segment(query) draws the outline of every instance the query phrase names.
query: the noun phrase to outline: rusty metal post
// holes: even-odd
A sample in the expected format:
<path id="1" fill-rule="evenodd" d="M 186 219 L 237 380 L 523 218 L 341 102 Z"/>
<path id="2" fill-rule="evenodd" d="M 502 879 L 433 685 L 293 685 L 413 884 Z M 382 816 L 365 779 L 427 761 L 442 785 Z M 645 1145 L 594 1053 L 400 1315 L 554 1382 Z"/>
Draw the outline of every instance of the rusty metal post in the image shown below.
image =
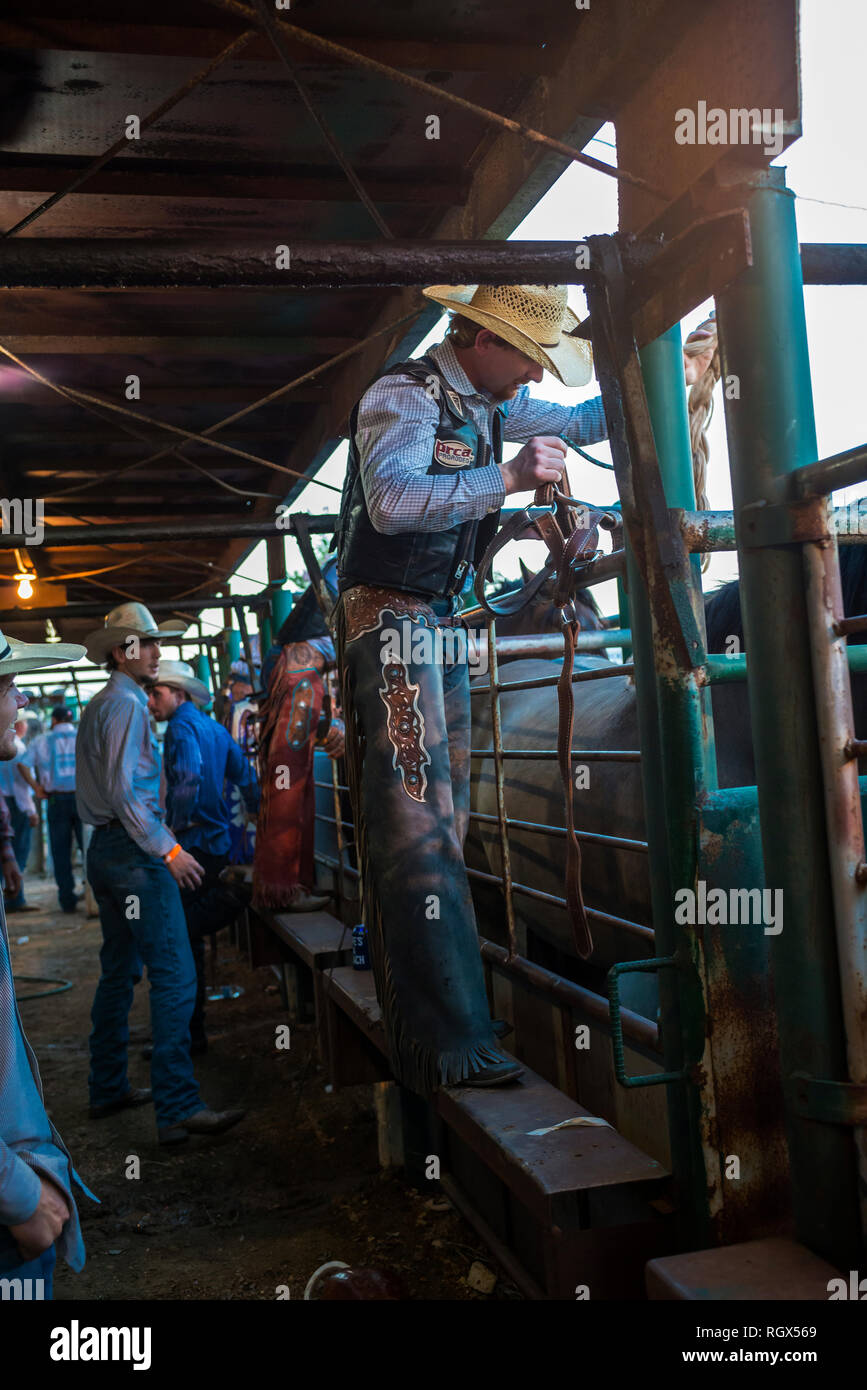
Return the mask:
<path id="1" fill-rule="evenodd" d="M 864 870 L 865 847 L 851 689 L 845 637 L 839 635 L 837 626 L 845 617 L 837 547 L 832 534 L 827 540 L 807 544 L 803 550 L 807 582 L 808 630 L 812 655 L 838 953 L 850 1083 L 867 1095 L 867 877 Z M 867 1128 L 862 1124 L 853 1129 L 858 1158 L 862 1232 L 867 1242 Z M 827 502 L 821 502 L 821 511 L 827 513 Z"/>
<path id="2" fill-rule="evenodd" d="M 665 1065 L 670 1072 L 700 1061 L 685 1084 L 668 1088 L 670 1125 L 684 1207 L 680 1220 L 681 1237 L 690 1245 L 709 1243 L 722 1206 L 720 1157 L 716 1147 L 714 1079 L 706 1019 L 705 976 L 700 935 L 675 923 L 675 890 L 695 889 L 698 873 L 697 799 L 717 781 L 711 722 L 696 669 L 674 659 L 656 613 L 652 613 L 634 560 L 630 598 L 635 639 L 634 662 L 645 684 L 653 682 L 656 729 L 648 728 L 649 712 L 644 715 L 641 747 L 646 760 L 645 736 L 657 745 L 650 765 L 644 761 L 657 956 L 676 958 L 680 968 L 659 973 Z M 680 329 L 675 327 L 639 354 L 666 502 L 669 507 L 695 507 Z M 695 558 L 690 561 L 690 601 L 703 637 L 700 569 Z M 649 783 L 654 771 L 659 780 L 655 786 Z"/>
<path id="3" fill-rule="evenodd" d="M 492 616 L 487 623 L 487 644 L 492 724 L 492 742 L 495 777 L 498 827 L 509 952 L 510 959 L 518 955 L 518 947 L 513 896 L 509 839 L 506 818 L 500 697 L 495 626 L 495 620 Z"/>
<path id="4" fill-rule="evenodd" d="M 796 1235 L 817 1253 L 847 1269 L 861 1254 L 856 1155 L 851 1130 L 807 1114 L 791 1094 L 799 1075 L 822 1081 L 846 1082 L 847 1068 L 815 699 L 813 690 L 804 561 L 798 546 L 771 541 L 746 530 L 745 507 L 755 513 L 778 492 L 780 477 L 816 459 L 817 451 L 793 194 L 786 189 L 783 170 L 771 169 L 748 194 L 754 264 L 717 300 L 723 374 L 737 383 L 738 395 L 728 391 L 725 403 L 739 559 L 744 628 L 749 660 L 749 690 L 766 883 L 783 891 L 784 930 L 771 938 L 781 1068 L 786 1096 L 786 1118 Z"/>

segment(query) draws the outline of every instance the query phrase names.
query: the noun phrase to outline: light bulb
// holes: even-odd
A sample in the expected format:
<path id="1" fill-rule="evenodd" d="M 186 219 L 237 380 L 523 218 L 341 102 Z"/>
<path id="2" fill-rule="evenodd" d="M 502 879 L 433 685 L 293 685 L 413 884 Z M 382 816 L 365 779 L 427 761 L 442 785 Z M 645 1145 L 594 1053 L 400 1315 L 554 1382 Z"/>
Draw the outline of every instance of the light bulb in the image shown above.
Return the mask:
<path id="1" fill-rule="evenodd" d="M 18 598 L 25 600 L 30 599 L 33 594 L 33 587 L 29 578 L 25 577 L 19 581 L 17 590 Z"/>

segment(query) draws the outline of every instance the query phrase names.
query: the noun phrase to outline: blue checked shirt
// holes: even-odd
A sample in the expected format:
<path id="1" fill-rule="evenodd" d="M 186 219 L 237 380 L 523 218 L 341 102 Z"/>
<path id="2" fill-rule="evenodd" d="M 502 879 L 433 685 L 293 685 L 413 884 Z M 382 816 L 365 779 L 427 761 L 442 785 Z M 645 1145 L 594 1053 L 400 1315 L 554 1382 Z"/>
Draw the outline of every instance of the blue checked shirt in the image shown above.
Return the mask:
<path id="1" fill-rule="evenodd" d="M 505 487 L 498 465 L 457 470 L 454 475 L 428 475 L 440 416 L 439 404 L 422 384 L 408 376 L 392 375 L 375 382 L 361 399 L 357 418 L 356 439 L 362 485 L 371 522 L 382 535 L 410 531 L 440 531 L 498 510 L 505 502 Z M 608 437 L 601 397 L 569 407 L 531 397 L 525 385 L 507 405 L 504 439 L 524 443 L 536 436 L 561 436 L 582 446 Z M 448 339 L 429 351 L 450 386 L 458 393 L 481 438 L 491 443 L 491 423 L 496 405 L 486 393 L 477 391 L 464 372 Z"/>
<path id="2" fill-rule="evenodd" d="M 247 809 L 254 813 L 259 807 L 259 790 L 252 767 L 226 729 L 215 720 L 204 715 L 190 700 L 180 705 L 169 721 L 164 740 L 164 764 L 166 776 L 166 808 L 168 822 L 185 850 L 198 848 L 212 855 L 227 855 L 230 848 L 230 811 L 222 792 L 226 778 L 238 786 Z"/>

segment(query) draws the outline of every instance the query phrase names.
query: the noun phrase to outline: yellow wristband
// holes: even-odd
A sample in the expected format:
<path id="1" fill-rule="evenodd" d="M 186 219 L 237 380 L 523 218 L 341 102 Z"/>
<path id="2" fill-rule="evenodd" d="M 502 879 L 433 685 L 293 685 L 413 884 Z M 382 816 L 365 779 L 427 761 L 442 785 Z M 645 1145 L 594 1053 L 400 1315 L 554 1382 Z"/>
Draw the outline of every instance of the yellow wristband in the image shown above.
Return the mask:
<path id="1" fill-rule="evenodd" d="M 166 864 L 171 863 L 181 851 L 181 846 L 177 842 L 163 857 Z"/>

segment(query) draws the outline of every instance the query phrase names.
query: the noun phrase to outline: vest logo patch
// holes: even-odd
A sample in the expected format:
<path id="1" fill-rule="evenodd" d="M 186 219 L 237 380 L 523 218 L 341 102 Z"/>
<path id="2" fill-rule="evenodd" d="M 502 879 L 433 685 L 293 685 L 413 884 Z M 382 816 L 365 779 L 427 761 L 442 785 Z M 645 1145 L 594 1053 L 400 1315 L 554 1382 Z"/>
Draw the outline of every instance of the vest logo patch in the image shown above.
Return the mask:
<path id="1" fill-rule="evenodd" d="M 468 466 L 473 463 L 475 456 L 473 447 L 459 440 L 449 439 L 451 440 L 436 439 L 434 454 L 434 462 L 452 468 L 459 468 Z"/>

